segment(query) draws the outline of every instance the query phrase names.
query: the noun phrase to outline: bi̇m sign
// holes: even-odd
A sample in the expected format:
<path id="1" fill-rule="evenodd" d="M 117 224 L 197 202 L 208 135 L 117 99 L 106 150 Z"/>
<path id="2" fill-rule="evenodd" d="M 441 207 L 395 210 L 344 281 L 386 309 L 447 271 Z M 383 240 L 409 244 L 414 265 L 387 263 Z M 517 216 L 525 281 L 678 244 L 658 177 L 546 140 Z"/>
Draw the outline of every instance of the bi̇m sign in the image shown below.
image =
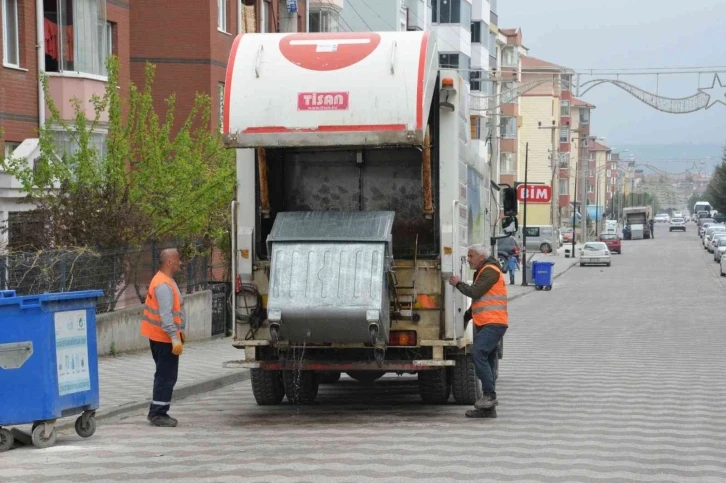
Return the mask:
<path id="1" fill-rule="evenodd" d="M 526 195 L 527 203 L 550 203 L 552 196 L 552 191 L 550 186 L 544 185 L 526 185 L 522 184 L 517 187 L 517 198 L 519 202 L 524 202 Z"/>

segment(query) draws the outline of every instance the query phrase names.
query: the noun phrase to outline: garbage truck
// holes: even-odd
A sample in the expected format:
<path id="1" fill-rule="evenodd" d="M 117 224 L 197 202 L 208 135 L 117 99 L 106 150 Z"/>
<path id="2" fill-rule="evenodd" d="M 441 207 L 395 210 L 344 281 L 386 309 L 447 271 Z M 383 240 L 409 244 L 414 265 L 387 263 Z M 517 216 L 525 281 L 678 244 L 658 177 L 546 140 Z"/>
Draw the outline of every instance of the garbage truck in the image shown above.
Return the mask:
<path id="1" fill-rule="evenodd" d="M 652 210 L 650 206 L 638 206 L 636 207 L 628 207 L 623 209 L 623 213 L 625 220 L 625 225 L 627 229 L 625 233 L 625 239 L 631 240 L 640 239 L 650 239 L 651 237 L 649 221 L 652 217 Z"/>
<path id="2" fill-rule="evenodd" d="M 387 373 L 417 374 L 420 397 L 427 403 L 444 403 L 452 396 L 458 404 L 472 404 L 482 394 L 470 353 L 473 337 L 471 325 L 463 322 L 468 300 L 447 283 L 452 274 L 468 278 L 467 245 L 492 243 L 488 209 L 499 188 L 491 183 L 483 154 L 471 139 L 468 86 L 456 70 L 439 69 L 436 41 L 431 32 L 246 33 L 235 38 L 227 68 L 222 128 L 226 147 L 236 150 L 237 176 L 236 199 L 232 205 L 232 255 L 234 346 L 245 351 L 243 360 L 225 362 L 225 367 L 251 369 L 251 386 L 258 405 L 279 405 L 285 396 L 293 404 L 309 404 L 317 397 L 319 383 L 335 382 L 343 372 L 360 381 L 373 381 Z"/>

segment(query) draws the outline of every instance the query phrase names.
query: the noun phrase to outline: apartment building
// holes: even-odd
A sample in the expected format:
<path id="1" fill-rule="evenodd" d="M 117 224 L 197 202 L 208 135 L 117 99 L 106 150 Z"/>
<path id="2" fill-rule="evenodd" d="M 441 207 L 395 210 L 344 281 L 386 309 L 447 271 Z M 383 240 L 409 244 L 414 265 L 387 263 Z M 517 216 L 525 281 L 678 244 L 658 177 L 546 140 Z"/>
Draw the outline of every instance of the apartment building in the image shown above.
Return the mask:
<path id="1" fill-rule="evenodd" d="M 561 82 L 564 69 L 560 66 L 531 56 L 524 56 L 521 60 L 521 84 L 531 87 L 519 97 L 519 117 L 508 122 L 515 123 L 519 133 L 518 146 L 517 180 L 522 184 L 525 179 L 525 163 L 527 184 L 543 185 L 553 188 L 558 177 L 559 168 L 558 145 L 569 139 L 569 131 L 560 129 L 560 108 Z M 528 199 L 526 212 L 528 225 L 557 225 L 559 221 L 559 200 L 555 193 L 559 192 L 554 187 L 551 200 L 546 202 L 538 199 Z M 520 210 L 520 224 L 525 211 L 523 206 Z M 528 162 L 524 163 L 527 156 Z"/>
<path id="2" fill-rule="evenodd" d="M 517 172 L 520 161 L 518 136 L 520 124 L 520 100 L 514 89 L 518 87 L 521 80 L 522 59 L 526 57 L 527 51 L 522 42 L 522 31 L 518 29 L 499 29 L 499 35 L 503 37 L 502 44 L 499 48 L 500 58 L 498 69 L 498 86 L 501 97 L 499 124 L 500 128 L 499 157 L 499 182 L 513 186 L 517 183 Z"/>
<path id="3" fill-rule="evenodd" d="M 611 148 L 599 142 L 597 137 L 591 136 L 589 146 L 589 162 L 594 161 L 594 168 L 595 180 L 595 188 L 593 197 L 591 192 L 588 196 L 591 203 L 600 206 L 600 210 L 608 206 L 613 194 L 614 182 L 617 176 L 616 169 L 613 170 L 611 158 Z"/>
<path id="4" fill-rule="evenodd" d="M 60 111 L 62 119 L 70 121 L 75 117 L 71 99 L 89 100 L 93 95 L 103 96 L 107 84 L 106 59 L 111 52 L 121 59 L 119 84 L 122 94 L 128 93 L 130 77 L 130 0 L 37 0 L 1 0 L 0 41 L 2 45 L 2 66 L 0 70 L 0 155 L 26 158 L 32 165 L 39 155 L 38 130 L 40 125 L 45 125 L 50 115 L 45 97 L 38 81 L 39 73 L 46 73 L 51 98 Z M 0 247 L 13 242 L 14 226 L 24 220 L 22 213 L 33 207 L 20 201 L 24 196 L 17 180 L 5 173 L 0 172 L 0 226 L 8 226 L 9 230 L 0 232 Z M 102 151 L 107 130 L 107 118 L 102 118 L 91 140 Z M 57 134 L 58 144 L 68 149 L 73 149 L 67 134 L 59 129 Z M 86 102 L 85 107 L 89 118 L 93 115 L 92 105 Z"/>

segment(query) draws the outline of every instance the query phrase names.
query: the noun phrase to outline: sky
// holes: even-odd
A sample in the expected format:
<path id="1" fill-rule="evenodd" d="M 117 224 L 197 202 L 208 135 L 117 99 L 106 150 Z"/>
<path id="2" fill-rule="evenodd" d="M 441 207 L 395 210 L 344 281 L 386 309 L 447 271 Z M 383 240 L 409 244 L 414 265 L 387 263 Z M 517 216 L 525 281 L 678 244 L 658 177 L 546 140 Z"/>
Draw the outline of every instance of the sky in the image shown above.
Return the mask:
<path id="1" fill-rule="evenodd" d="M 580 71 L 588 69 L 654 68 L 671 67 L 720 66 L 721 82 L 726 87 L 726 0 L 498 0 L 499 28 L 520 27 L 529 55 Z M 602 84 L 580 97 L 597 106 L 592 115 L 592 134 L 605 138 L 604 143 L 616 149 L 627 146 L 638 155 L 648 157 L 645 146 L 639 154 L 637 146 L 675 144 L 680 145 L 679 157 L 712 155 L 721 158 L 721 147 L 726 144 L 726 105 L 718 103 L 708 109 L 689 114 L 667 114 L 649 107 L 613 85 Z M 652 92 L 675 98 L 686 97 L 697 93 L 699 77 L 696 73 L 675 75 L 619 77 L 620 79 Z M 701 74 L 700 87 L 711 87 L 714 75 Z M 581 76 L 580 82 L 602 77 Z M 697 145 L 691 155 L 687 145 Z"/>

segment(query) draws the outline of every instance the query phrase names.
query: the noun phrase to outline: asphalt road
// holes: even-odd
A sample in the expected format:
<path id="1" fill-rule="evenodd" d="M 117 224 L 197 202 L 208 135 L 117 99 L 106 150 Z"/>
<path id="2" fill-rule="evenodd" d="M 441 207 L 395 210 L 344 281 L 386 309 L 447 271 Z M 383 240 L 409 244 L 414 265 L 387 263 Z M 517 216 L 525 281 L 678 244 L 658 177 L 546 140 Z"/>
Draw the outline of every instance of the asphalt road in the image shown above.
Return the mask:
<path id="1" fill-rule="evenodd" d="M 309 407 L 257 407 L 245 382 L 174 404 L 172 413 L 182 421 L 178 429 L 149 428 L 142 413 L 103 422 L 94 438 L 82 440 L 73 434 L 63 435 L 56 446 L 47 450 L 17 449 L 0 455 L 0 481 L 46 482 L 124 481 L 300 481 L 423 482 L 446 481 L 587 482 L 591 481 L 726 482 L 726 416 L 724 412 L 726 360 L 726 285 L 711 257 L 700 246 L 691 223 L 686 233 L 668 233 L 666 225 L 656 226 L 656 240 L 624 241 L 623 256 L 614 255 L 612 267 L 575 267 L 559 278 L 551 292 L 534 292 L 510 303 L 511 327 L 505 338 L 505 353 L 497 389 L 500 397 L 499 419 L 470 420 L 463 417 L 463 406 L 428 406 L 420 404 L 414 379 L 389 377 L 368 388 L 349 379 L 321 388 L 317 405 Z"/>

